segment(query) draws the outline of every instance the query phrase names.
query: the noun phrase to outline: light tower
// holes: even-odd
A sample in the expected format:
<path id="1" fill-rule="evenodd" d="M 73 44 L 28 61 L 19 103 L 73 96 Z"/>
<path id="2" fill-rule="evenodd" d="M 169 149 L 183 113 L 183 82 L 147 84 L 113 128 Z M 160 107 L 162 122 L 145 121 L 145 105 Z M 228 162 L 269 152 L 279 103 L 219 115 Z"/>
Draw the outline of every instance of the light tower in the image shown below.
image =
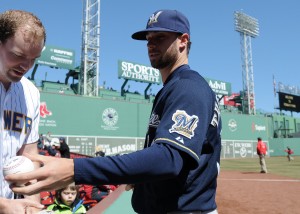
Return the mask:
<path id="1" fill-rule="evenodd" d="M 241 54 L 242 62 L 242 74 L 243 82 L 242 101 L 243 113 L 256 115 L 254 84 L 253 64 L 252 59 L 251 37 L 254 38 L 259 34 L 258 20 L 247 15 L 241 12 L 235 12 L 235 30 L 240 33 Z"/>
<path id="2" fill-rule="evenodd" d="M 80 79 L 79 81 L 80 85 L 80 94 L 90 96 L 98 96 L 98 90 L 99 68 L 99 62 L 100 40 L 100 0 L 83 0 L 83 12 L 82 35 L 82 47 L 81 56 Z"/>

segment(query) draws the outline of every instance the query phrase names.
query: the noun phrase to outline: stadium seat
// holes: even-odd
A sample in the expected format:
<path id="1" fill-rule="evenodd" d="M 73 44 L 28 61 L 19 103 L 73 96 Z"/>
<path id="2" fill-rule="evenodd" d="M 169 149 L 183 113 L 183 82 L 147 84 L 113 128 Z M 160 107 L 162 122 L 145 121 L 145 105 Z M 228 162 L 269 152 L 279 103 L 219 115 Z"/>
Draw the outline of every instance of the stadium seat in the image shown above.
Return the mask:
<path id="1" fill-rule="evenodd" d="M 83 204 L 87 210 L 88 210 L 94 206 L 98 203 L 96 200 L 91 199 L 91 197 L 87 192 L 85 188 L 85 187 L 89 187 L 91 185 L 81 185 L 80 190 L 79 188 L 80 199 L 83 199 Z"/>
<path id="2" fill-rule="evenodd" d="M 47 207 L 48 206 L 54 203 L 55 197 L 55 190 L 51 191 L 47 191 L 43 192 L 40 193 L 41 203 Z"/>

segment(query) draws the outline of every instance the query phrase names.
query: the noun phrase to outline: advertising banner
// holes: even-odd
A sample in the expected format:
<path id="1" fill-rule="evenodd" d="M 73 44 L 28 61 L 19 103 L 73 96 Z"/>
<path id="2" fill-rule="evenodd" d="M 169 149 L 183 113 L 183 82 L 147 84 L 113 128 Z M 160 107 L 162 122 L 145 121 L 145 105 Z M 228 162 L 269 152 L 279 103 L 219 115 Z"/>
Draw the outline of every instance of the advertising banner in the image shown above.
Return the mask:
<path id="1" fill-rule="evenodd" d="M 120 78 L 142 82 L 150 83 L 159 85 L 162 82 L 159 70 L 152 67 L 147 66 L 135 63 L 118 60 L 118 78 Z"/>
<path id="2" fill-rule="evenodd" d="M 64 69 L 73 70 L 75 69 L 75 51 L 68 49 L 58 47 L 50 46 L 45 46 L 40 57 L 36 59 L 36 63 L 41 65 L 45 65 L 56 68 L 60 68 Z"/>
<path id="3" fill-rule="evenodd" d="M 211 79 L 209 78 L 205 78 L 205 79 L 208 83 L 209 85 L 212 89 L 217 95 L 225 95 L 227 96 L 231 95 L 231 83 L 226 82 L 218 80 Z"/>

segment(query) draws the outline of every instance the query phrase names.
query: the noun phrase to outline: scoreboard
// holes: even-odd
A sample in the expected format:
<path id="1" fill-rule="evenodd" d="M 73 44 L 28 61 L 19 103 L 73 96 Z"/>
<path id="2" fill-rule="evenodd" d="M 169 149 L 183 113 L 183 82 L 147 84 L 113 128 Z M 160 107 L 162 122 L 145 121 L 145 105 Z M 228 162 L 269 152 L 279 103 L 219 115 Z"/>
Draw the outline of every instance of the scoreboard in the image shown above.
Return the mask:
<path id="1" fill-rule="evenodd" d="M 279 92 L 278 91 L 279 97 L 279 106 L 280 110 L 283 110 L 296 112 L 300 112 L 300 96 L 298 96 L 290 94 Z"/>

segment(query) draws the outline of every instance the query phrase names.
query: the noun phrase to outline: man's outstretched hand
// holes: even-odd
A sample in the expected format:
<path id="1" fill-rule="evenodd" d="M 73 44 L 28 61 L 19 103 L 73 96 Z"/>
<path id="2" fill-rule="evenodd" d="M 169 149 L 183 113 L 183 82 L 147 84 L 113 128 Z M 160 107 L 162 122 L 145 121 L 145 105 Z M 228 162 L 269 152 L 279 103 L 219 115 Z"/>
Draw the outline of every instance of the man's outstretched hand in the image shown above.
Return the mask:
<path id="1" fill-rule="evenodd" d="M 49 191 L 59 189 L 64 187 L 73 182 L 74 182 L 74 164 L 73 159 L 62 158 L 58 158 L 40 155 L 33 155 L 26 153 L 22 154 L 30 159 L 34 162 L 40 163 L 43 166 L 31 172 L 25 173 L 7 175 L 5 178 L 7 181 L 11 183 L 11 189 L 16 193 L 26 195 L 31 195 L 39 193 L 45 191 Z M 26 183 L 30 183 L 30 185 L 19 187 L 13 184 L 17 183 L 21 183 L 19 182 Z M 33 180 L 36 180 L 36 182 L 32 183 Z"/>

